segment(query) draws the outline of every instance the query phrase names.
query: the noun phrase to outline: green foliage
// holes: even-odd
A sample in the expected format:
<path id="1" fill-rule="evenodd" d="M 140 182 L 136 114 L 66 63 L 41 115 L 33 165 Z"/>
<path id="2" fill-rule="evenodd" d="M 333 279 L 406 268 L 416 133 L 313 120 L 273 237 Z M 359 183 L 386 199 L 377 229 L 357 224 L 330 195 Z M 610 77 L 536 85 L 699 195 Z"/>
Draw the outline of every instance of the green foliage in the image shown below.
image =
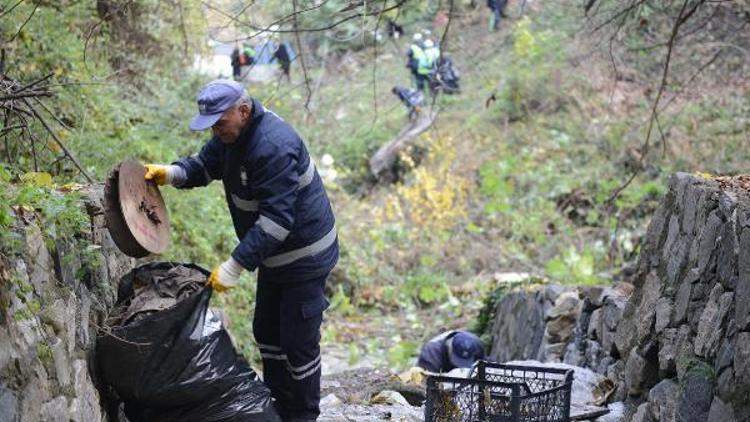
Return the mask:
<path id="1" fill-rule="evenodd" d="M 565 284 L 584 285 L 591 285 L 606 284 L 609 280 L 598 275 L 597 272 L 596 263 L 603 261 L 603 252 L 601 247 L 592 249 L 585 249 L 579 253 L 574 247 L 570 247 L 558 256 L 548 261 L 545 267 L 546 274 L 551 278 Z"/>
<path id="2" fill-rule="evenodd" d="M 15 243 L 12 238 L 13 234 L 10 226 L 15 220 L 15 216 L 27 214 L 26 219 L 34 215 L 40 218 L 40 227 L 47 240 L 58 239 L 62 240 L 77 241 L 75 237 L 86 230 L 90 224 L 88 215 L 83 211 L 80 194 L 76 192 L 62 192 L 52 182 L 52 178 L 47 174 L 26 174 L 21 178 L 26 180 L 14 185 L 8 183 L 9 173 L 0 166 L 0 238 L 6 246 L 14 247 Z"/>
<path id="3" fill-rule="evenodd" d="M 419 345 L 412 341 L 402 340 L 398 342 L 387 351 L 387 360 L 389 367 L 398 369 L 410 366 L 417 355 L 419 349 Z"/>
<path id="4" fill-rule="evenodd" d="M 511 57 L 506 62 L 506 74 L 499 103 L 499 111 L 510 120 L 522 119 L 531 113 L 541 110 L 556 110 L 562 107 L 566 100 L 558 79 L 554 81 L 555 72 L 564 56 L 560 40 L 561 34 L 550 29 L 536 30 L 530 18 L 526 16 L 516 23 L 513 29 L 513 35 L 514 43 Z"/>

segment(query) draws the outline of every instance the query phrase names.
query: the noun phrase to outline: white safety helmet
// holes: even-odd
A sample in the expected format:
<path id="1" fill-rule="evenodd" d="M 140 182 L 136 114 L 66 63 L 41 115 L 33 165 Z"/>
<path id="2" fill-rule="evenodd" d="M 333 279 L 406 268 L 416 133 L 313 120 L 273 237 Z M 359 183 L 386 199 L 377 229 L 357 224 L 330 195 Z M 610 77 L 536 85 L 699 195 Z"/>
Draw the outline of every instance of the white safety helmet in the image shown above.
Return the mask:
<path id="1" fill-rule="evenodd" d="M 413 36 L 413 41 L 418 42 L 422 40 L 422 34 L 417 32 Z"/>
<path id="2" fill-rule="evenodd" d="M 424 41 L 424 47 L 426 48 L 430 48 L 434 46 L 432 40 L 428 39 Z"/>

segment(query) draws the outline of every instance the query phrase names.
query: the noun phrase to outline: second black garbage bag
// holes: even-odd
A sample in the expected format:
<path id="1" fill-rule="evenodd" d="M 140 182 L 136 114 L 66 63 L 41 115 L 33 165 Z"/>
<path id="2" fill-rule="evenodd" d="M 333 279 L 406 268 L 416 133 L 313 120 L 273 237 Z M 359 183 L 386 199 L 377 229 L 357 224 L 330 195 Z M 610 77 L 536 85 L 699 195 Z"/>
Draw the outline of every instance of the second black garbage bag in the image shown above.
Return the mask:
<path id="1" fill-rule="evenodd" d="M 97 342 L 97 357 L 100 376 L 114 390 L 125 405 L 125 414 L 132 422 L 145 421 L 281 421 L 272 404 L 270 391 L 259 379 L 243 357 L 236 352 L 228 334 L 219 318 L 208 306 L 212 290 L 204 286 L 209 272 L 197 265 L 166 262 L 157 262 L 140 266 L 124 276 L 119 285 L 117 304 Z"/>

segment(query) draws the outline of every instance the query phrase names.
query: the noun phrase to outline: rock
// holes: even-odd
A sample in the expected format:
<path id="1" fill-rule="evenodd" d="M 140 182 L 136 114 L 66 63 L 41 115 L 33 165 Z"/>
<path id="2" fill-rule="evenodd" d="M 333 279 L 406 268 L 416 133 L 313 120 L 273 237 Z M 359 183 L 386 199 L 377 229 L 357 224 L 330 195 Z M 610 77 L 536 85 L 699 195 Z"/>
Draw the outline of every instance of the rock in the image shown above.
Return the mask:
<path id="1" fill-rule="evenodd" d="M 677 355 L 678 347 L 677 340 L 678 342 L 678 329 L 670 328 L 663 331 L 659 339 L 659 350 L 658 354 L 659 364 L 659 371 L 665 375 L 670 375 L 675 373 L 676 369 L 675 359 Z"/>
<path id="2" fill-rule="evenodd" d="M 703 228 L 699 239 L 697 263 L 695 267 L 696 270 L 699 275 L 704 275 L 715 249 L 716 240 L 720 229 L 723 223 L 718 211 L 715 210 L 709 214 L 708 220 Z"/>
<path id="3" fill-rule="evenodd" d="M 697 356 L 706 357 L 714 357 L 717 349 L 723 337 L 723 330 L 724 320 L 733 300 L 733 294 L 730 292 L 725 293 L 721 284 L 717 283 L 711 291 L 708 302 L 700 318 L 695 343 L 694 351 Z"/>
<path id="4" fill-rule="evenodd" d="M 737 340 L 734 349 L 734 359 L 733 366 L 736 379 L 740 381 L 743 388 L 746 389 L 750 389 L 750 333 L 746 332 L 742 332 L 737 335 Z"/>
<path id="5" fill-rule="evenodd" d="M 46 246 L 41 231 L 36 224 L 30 224 L 26 226 L 26 243 L 25 256 L 27 257 L 28 271 L 28 277 L 36 292 L 40 293 L 44 291 L 50 280 L 54 278 L 54 266 L 52 258 Z"/>
<path id="6" fill-rule="evenodd" d="M 650 412 L 648 403 L 644 403 L 639 405 L 636 411 L 631 420 L 631 422 L 656 422 Z"/>
<path id="7" fill-rule="evenodd" d="M 667 263 L 665 283 L 668 288 L 673 289 L 678 283 L 684 271 L 687 256 L 689 252 L 689 238 L 680 235 L 669 252 L 670 256 Z"/>
<path id="8" fill-rule="evenodd" d="M 544 355 L 543 355 L 546 362 L 561 362 L 565 352 L 567 345 L 566 343 L 557 343 L 553 344 L 545 344 L 543 351 Z"/>
<path id="9" fill-rule="evenodd" d="M 77 345 L 87 351 L 93 347 L 89 326 L 91 307 L 91 299 L 89 295 L 88 290 L 85 286 L 81 286 L 82 293 L 80 296 L 80 306 L 77 319 L 79 323 L 77 333 Z"/>
<path id="10" fill-rule="evenodd" d="M 51 351 L 54 364 L 55 372 L 58 383 L 62 388 L 70 384 L 71 370 L 69 363 L 68 356 L 65 343 L 57 337 L 55 337 L 50 341 L 49 346 Z"/>
<path id="11" fill-rule="evenodd" d="M 707 421 L 714 422 L 735 422 L 735 418 L 733 410 L 730 406 L 726 404 L 718 397 L 714 397 L 709 410 Z"/>
<path id="12" fill-rule="evenodd" d="M 682 325 L 678 331 L 677 339 L 675 343 L 676 351 L 675 363 L 678 379 L 682 380 L 688 368 L 688 365 L 696 359 L 694 353 L 693 339 L 690 327 L 687 325 Z"/>
<path id="13" fill-rule="evenodd" d="M 8 390 L 1 386 L 0 387 L 0 422 L 16 422 L 17 418 L 18 405 L 18 401 L 15 395 L 12 391 Z"/>
<path id="14" fill-rule="evenodd" d="M 739 277 L 735 292 L 736 297 L 735 306 L 735 320 L 737 325 L 740 330 L 744 330 L 750 327 L 750 254 L 746 253 L 740 253 L 738 263 L 738 271 Z M 740 250 L 745 251 L 750 250 L 750 228 L 745 228 L 740 235 Z"/>
<path id="15" fill-rule="evenodd" d="M 575 328 L 577 319 L 580 314 L 581 306 L 581 302 L 576 292 L 564 292 L 557 297 L 554 307 L 550 310 L 546 318 L 547 321 L 544 338 L 545 344 L 545 355 L 546 360 L 557 361 L 561 360 L 566 346 Z"/>
<path id="16" fill-rule="evenodd" d="M 624 420 L 625 416 L 625 404 L 622 402 L 616 402 L 608 405 L 609 413 L 596 419 L 595 422 L 620 422 Z"/>
<path id="17" fill-rule="evenodd" d="M 714 387 L 712 379 L 712 369 L 704 364 L 699 364 L 688 370 L 679 394 L 677 409 L 677 420 L 684 422 L 704 422 L 708 420 L 707 418 L 713 398 L 713 394 Z"/>
<path id="18" fill-rule="evenodd" d="M 566 288 L 559 284 L 551 284 L 544 287 L 543 290 L 544 300 L 551 303 L 555 304 L 557 301 L 559 296 L 565 292 Z"/>
<path id="19" fill-rule="evenodd" d="M 738 266 L 737 262 L 739 253 L 739 241 L 734 223 L 736 216 L 732 215 L 727 218 L 727 224 L 725 224 L 721 233 L 721 239 L 718 248 L 717 265 L 716 274 L 720 283 L 728 290 L 734 290 L 737 282 L 737 278 L 735 274 Z"/>
<path id="20" fill-rule="evenodd" d="M 489 356 L 492 360 L 500 362 L 516 359 L 521 359 L 539 356 L 545 330 L 543 307 L 543 300 L 535 294 L 524 291 L 514 291 L 504 296 L 497 305 L 495 317 L 491 325 L 490 331 L 493 341 Z"/>
<path id="21" fill-rule="evenodd" d="M 71 419 L 78 421 L 93 422 L 100 422 L 102 419 L 101 409 L 99 405 L 99 395 L 89 375 L 87 365 L 84 360 L 79 359 L 74 361 L 72 365 L 73 369 L 74 390 L 79 401 L 78 407 L 76 410 L 76 415 L 71 415 Z"/>
<path id="22" fill-rule="evenodd" d="M 648 226 L 647 231 L 641 251 L 641 258 L 638 265 L 638 272 L 642 273 L 646 273 L 658 265 L 659 258 L 662 255 L 658 252 L 659 242 L 663 237 L 663 232 L 666 225 L 666 220 L 669 216 L 669 211 L 668 206 L 662 206 L 657 209 Z"/>
<path id="23" fill-rule="evenodd" d="M 370 404 L 385 404 L 399 406 L 409 407 L 410 405 L 406 399 L 402 395 L 397 392 L 389 390 L 384 390 L 374 396 L 370 400 Z"/>
<path id="24" fill-rule="evenodd" d="M 563 363 L 574 366 L 586 366 L 583 362 L 583 358 L 575 342 L 570 342 L 566 348 L 565 354 L 563 359 Z"/>
<path id="25" fill-rule="evenodd" d="M 672 302 L 669 298 L 665 297 L 661 297 L 657 302 L 655 314 L 655 325 L 654 330 L 656 334 L 660 333 L 670 324 L 670 320 L 672 312 Z"/>
<path id="26" fill-rule="evenodd" d="M 37 362 L 32 366 L 30 376 L 19 396 L 21 400 L 20 407 L 20 415 L 21 420 L 40 420 L 41 404 L 47 402 L 50 398 L 50 388 L 47 374 L 42 364 Z"/>
<path id="27" fill-rule="evenodd" d="M 611 380 L 586 368 L 572 366 L 562 363 L 543 363 L 532 360 L 524 361 L 511 361 L 506 363 L 510 365 L 515 365 L 539 367 L 569 369 L 574 370 L 574 377 L 571 394 L 571 403 L 575 403 L 579 405 L 599 405 L 602 398 L 610 395 L 614 387 Z"/>
<path id="28" fill-rule="evenodd" d="M 10 363 L 13 356 L 14 350 L 10 340 L 10 335 L 7 328 L 1 325 L 0 326 L 0 346 L 0 373 L 5 373 L 6 366 Z"/>
<path id="29" fill-rule="evenodd" d="M 719 373 L 726 368 L 732 365 L 734 357 L 734 336 L 730 336 L 726 335 L 724 339 L 720 348 L 717 355 L 714 367 L 716 372 Z"/>
<path id="30" fill-rule="evenodd" d="M 601 340 L 602 324 L 602 309 L 595 309 L 591 314 L 587 331 L 587 337 L 592 340 Z"/>
<path id="31" fill-rule="evenodd" d="M 638 307 L 637 314 L 640 317 L 636 320 L 637 338 L 638 344 L 642 343 L 646 338 L 650 336 L 655 317 L 655 312 L 656 304 L 660 296 L 661 290 L 661 282 L 658 276 L 654 273 L 649 273 L 646 278 L 642 294 L 641 301 Z"/>
<path id="32" fill-rule="evenodd" d="M 42 405 L 40 413 L 40 420 L 47 422 L 68 422 L 68 408 L 67 399 L 63 396 L 58 396 L 53 400 Z"/>
<path id="33" fill-rule="evenodd" d="M 632 349 L 628 357 L 626 364 L 626 380 L 628 387 L 628 393 L 631 395 L 638 395 L 644 392 L 647 387 L 652 384 L 655 374 L 654 368 L 638 353 L 636 349 Z"/>
<path id="34" fill-rule="evenodd" d="M 673 380 L 665 379 L 660 382 L 649 391 L 648 396 L 648 401 L 651 414 L 655 416 L 655 419 L 661 422 L 668 422 L 675 421 L 676 403 L 679 392 L 679 387 Z"/>
<path id="35" fill-rule="evenodd" d="M 720 373 L 717 380 L 716 392 L 718 396 L 724 400 L 730 400 L 734 396 L 734 392 L 737 388 L 739 384 L 735 381 L 733 369 L 729 368 Z M 746 387 L 740 387 L 743 388 L 748 388 Z"/>
<path id="36" fill-rule="evenodd" d="M 615 352 L 616 332 L 621 321 L 627 300 L 622 297 L 608 297 L 605 301 L 602 310 L 602 320 L 603 322 L 601 332 L 600 334 L 601 338 L 600 342 L 605 355 L 611 355 Z"/>
<path id="37" fill-rule="evenodd" d="M 579 288 L 582 297 L 586 303 L 584 307 L 584 311 L 591 311 L 602 306 L 602 303 L 604 291 L 608 289 L 602 286 L 584 286 Z"/>
<path id="38" fill-rule="evenodd" d="M 678 290 L 676 297 L 675 303 L 674 316 L 672 322 L 673 325 L 677 325 L 685 321 L 688 307 L 692 285 L 693 284 L 684 280 L 681 284 Z"/>
<path id="39" fill-rule="evenodd" d="M 316 421 L 321 422 L 380 422 L 384 420 L 389 420 L 403 422 L 419 422 L 424 420 L 424 410 L 420 408 L 385 405 L 344 405 L 331 408 L 327 408 L 321 409 L 321 414 Z"/>
<path id="40" fill-rule="evenodd" d="M 588 362 L 590 367 L 595 367 L 597 362 L 600 362 L 602 352 L 601 347 L 598 342 L 593 341 L 589 341 L 587 344 L 586 352 L 585 354 L 586 362 Z"/>
<path id="41" fill-rule="evenodd" d="M 320 406 L 321 408 L 325 408 L 336 407 L 342 405 L 343 403 L 335 394 L 331 393 L 322 398 L 320 402 Z"/>

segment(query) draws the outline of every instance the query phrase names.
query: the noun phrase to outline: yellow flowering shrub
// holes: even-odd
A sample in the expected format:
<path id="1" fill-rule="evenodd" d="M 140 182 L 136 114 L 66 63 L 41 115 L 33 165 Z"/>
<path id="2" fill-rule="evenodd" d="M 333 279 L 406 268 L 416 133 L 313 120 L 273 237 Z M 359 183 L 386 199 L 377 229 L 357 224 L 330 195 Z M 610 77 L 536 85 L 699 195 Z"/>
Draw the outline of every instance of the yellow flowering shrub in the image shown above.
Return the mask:
<path id="1" fill-rule="evenodd" d="M 454 171 L 456 153 L 452 140 L 448 138 L 435 138 L 427 137 L 428 160 L 412 171 L 408 180 L 396 187 L 395 194 L 388 195 L 382 211 L 381 218 L 386 221 L 406 221 L 411 232 L 441 232 L 456 226 L 466 215 L 466 204 L 469 185 L 468 179 Z M 403 158 L 400 162 L 408 164 L 412 161 Z"/>

